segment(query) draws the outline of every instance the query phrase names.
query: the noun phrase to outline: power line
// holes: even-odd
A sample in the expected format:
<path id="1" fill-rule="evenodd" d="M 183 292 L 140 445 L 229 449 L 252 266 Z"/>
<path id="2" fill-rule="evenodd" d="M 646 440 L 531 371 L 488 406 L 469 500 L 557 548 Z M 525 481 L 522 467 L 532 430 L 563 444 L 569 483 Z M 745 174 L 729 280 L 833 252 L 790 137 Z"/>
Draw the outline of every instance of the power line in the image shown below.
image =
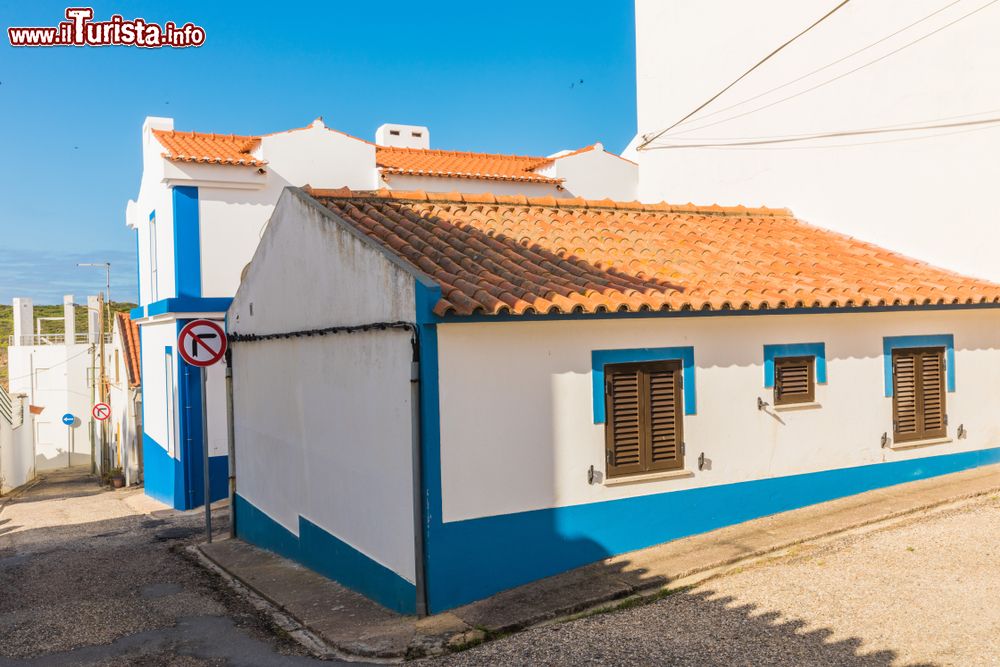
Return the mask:
<path id="1" fill-rule="evenodd" d="M 920 126 L 967 118 L 971 118 L 988 114 L 1000 113 L 1000 107 L 971 113 L 911 121 L 881 126 L 858 128 L 849 131 L 853 132 L 900 129 L 916 129 L 916 126 Z M 775 140 L 795 138 L 812 138 L 819 134 L 823 134 L 827 132 L 809 132 L 800 134 L 780 135 L 713 137 L 670 137 L 675 141 L 680 142 L 687 141 L 704 143 L 709 142 L 735 142 L 755 140 Z M 671 144 L 662 144 L 660 146 L 676 147 Z M 686 144 L 678 144 L 675 146 L 683 146 Z"/>
<path id="2" fill-rule="evenodd" d="M 686 132 L 693 132 L 711 127 L 761 111 L 811 92 L 888 58 L 970 17 L 994 4 L 1000 0 L 991 0 L 988 3 L 906 44 L 875 59 L 804 90 L 751 110 L 686 130 Z M 661 148 L 664 146 L 653 146 L 650 148 Z"/>
<path id="3" fill-rule="evenodd" d="M 91 352 L 90 348 L 87 349 L 71 356 L 62 361 L 45 368 L 38 368 L 32 373 L 12 378 L 8 378 L 8 388 L 11 381 L 25 379 L 30 377 L 39 371 L 51 370 L 51 369 L 59 367 L 66 364 L 71 360 L 83 355 Z"/>
<path id="4" fill-rule="evenodd" d="M 948 132 L 942 132 L 917 136 L 861 142 L 811 145 L 806 146 L 774 145 L 748 146 L 744 147 L 722 144 L 703 147 L 710 149 L 742 151 L 751 150 L 814 150 L 858 147 L 934 139 L 949 136 L 996 129 L 1000 128 L 1000 124 L 962 129 Z"/>
<path id="5" fill-rule="evenodd" d="M 698 120 L 705 120 L 771 94 L 812 76 L 852 58 L 907 31 L 959 3 L 964 0 L 953 0 L 952 2 L 896 31 L 842 57 L 834 61 L 800 76 L 797 78 L 741 101 L 701 116 Z M 676 126 L 684 125 L 683 121 Z"/>
<path id="6" fill-rule="evenodd" d="M 839 4 L 809 26 L 782 44 L 756 63 L 731 83 L 675 123 L 651 137 L 644 137 L 644 141 L 636 150 L 642 150 L 649 144 L 690 118 L 713 102 L 754 71 L 795 41 L 810 31 L 846 5 L 851 0 L 842 0 Z"/>
<path id="7" fill-rule="evenodd" d="M 681 144 L 655 146 L 660 149 L 697 148 L 738 147 L 769 145 L 806 141 L 810 140 L 906 132 L 976 126 L 1000 124 L 1000 116 L 992 118 L 959 122 L 934 124 L 919 126 L 878 128 L 848 131 L 820 133 L 809 135 L 801 135 L 775 139 L 765 139 L 724 143 Z"/>

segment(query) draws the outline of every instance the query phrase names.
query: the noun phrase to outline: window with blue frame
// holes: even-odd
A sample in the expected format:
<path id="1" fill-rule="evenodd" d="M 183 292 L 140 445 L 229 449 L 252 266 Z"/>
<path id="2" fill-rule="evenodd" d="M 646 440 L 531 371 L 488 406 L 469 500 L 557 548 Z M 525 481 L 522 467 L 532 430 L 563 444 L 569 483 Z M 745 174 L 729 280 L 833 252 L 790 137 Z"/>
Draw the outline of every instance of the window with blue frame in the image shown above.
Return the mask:
<path id="1" fill-rule="evenodd" d="M 814 403 L 816 399 L 815 390 L 816 384 L 825 384 L 827 380 L 825 347 L 825 343 L 798 343 L 790 344 L 764 345 L 764 363 L 765 387 L 773 390 L 773 405 L 778 406 L 800 405 Z"/>

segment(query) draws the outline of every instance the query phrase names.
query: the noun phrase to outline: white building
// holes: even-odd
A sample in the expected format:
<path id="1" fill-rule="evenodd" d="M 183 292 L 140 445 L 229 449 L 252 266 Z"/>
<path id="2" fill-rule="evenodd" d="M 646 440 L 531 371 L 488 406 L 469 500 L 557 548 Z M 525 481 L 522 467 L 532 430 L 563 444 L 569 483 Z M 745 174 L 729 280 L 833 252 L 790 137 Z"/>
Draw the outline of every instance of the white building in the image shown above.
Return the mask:
<path id="1" fill-rule="evenodd" d="M 34 417 L 31 411 L 25 394 L 8 395 L 6 391 L 0 388 L 0 495 L 3 495 L 31 481 L 35 476 L 33 425 Z"/>
<path id="2" fill-rule="evenodd" d="M 240 537 L 303 563 L 401 612 L 438 612 L 602 558 L 748 519 L 875 488 L 1000 461 L 1000 285 L 964 277 L 799 221 L 786 210 L 658 205 L 475 194 L 380 193 L 287 189 L 278 204 L 227 315 L 234 377 L 236 531 Z"/>
<path id="3" fill-rule="evenodd" d="M 140 306 L 131 315 L 141 328 L 145 492 L 177 508 L 192 508 L 202 503 L 201 387 L 198 373 L 177 357 L 174 347 L 180 327 L 195 317 L 222 319 L 282 190 L 288 185 L 373 190 L 380 188 L 470 192 L 490 191 L 567 198 L 577 196 L 634 198 L 637 165 L 605 151 L 600 144 L 547 157 L 485 154 L 431 149 L 428 127 L 382 125 L 375 144 L 326 127 L 320 119 L 303 128 L 255 137 L 175 131 L 172 119 L 148 117 L 142 129 L 143 171 L 138 197 L 127 206 L 127 224 L 137 232 Z M 220 364 L 210 370 L 208 380 L 208 435 L 213 499 L 226 495 L 227 482 L 224 371 Z"/>
<path id="4" fill-rule="evenodd" d="M 657 137 L 743 74 L 751 66 L 825 14 L 836 4 L 823 0 L 764 0 L 742 3 L 725 0 L 636 0 L 637 113 L 639 135 L 631 148 L 644 144 L 643 136 L 656 139 L 644 149 L 625 152 L 640 163 L 640 200 L 755 205 L 766 203 L 791 207 L 800 218 L 887 246 L 956 271 L 1000 281 L 995 249 L 1000 243 L 1000 225 L 990 199 L 1000 175 L 993 145 L 1000 147 L 1000 77 L 995 76 L 1000 66 L 1000 6 L 966 1 L 848 2 L 685 122 Z"/>
<path id="5" fill-rule="evenodd" d="M 65 296 L 64 303 L 63 332 L 54 334 L 43 332 L 41 321 L 36 322 L 32 300 L 18 297 L 13 300 L 14 332 L 8 352 L 9 386 L 11 394 L 24 394 L 36 411 L 34 423 L 34 468 L 38 470 L 88 464 L 93 460 L 99 464 L 100 445 L 96 437 L 91 412 L 97 394 L 93 380 L 99 337 L 96 308 L 96 297 L 88 297 L 88 332 L 76 332 L 73 296 Z M 69 413 L 76 419 L 70 427 L 64 424 L 63 417 Z"/>
<path id="6" fill-rule="evenodd" d="M 142 412 L 140 347 L 138 327 L 126 313 L 118 312 L 115 317 L 108 358 L 107 371 L 111 412 L 109 441 L 111 468 L 122 468 L 127 485 L 138 484 L 142 478 L 141 416 Z"/>

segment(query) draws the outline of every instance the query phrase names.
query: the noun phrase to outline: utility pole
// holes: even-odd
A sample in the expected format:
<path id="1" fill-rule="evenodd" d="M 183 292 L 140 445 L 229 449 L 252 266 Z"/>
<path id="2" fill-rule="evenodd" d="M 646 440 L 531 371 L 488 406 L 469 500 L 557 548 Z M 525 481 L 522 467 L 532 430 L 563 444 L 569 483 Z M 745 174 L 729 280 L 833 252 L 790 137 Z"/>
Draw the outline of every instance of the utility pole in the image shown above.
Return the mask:
<path id="1" fill-rule="evenodd" d="M 98 331 L 100 332 L 99 351 L 100 362 L 99 383 L 98 391 L 101 403 L 107 403 L 109 399 L 109 390 L 106 373 L 105 340 L 110 332 L 112 320 L 111 313 L 110 278 L 111 262 L 103 262 L 97 263 L 91 262 L 89 263 L 78 263 L 77 267 L 91 267 L 104 268 L 106 272 L 106 289 L 103 295 L 99 295 L 98 301 L 99 321 Z M 101 437 L 101 452 L 102 472 L 110 471 L 110 453 L 108 448 L 109 434 L 109 420 L 103 420 L 100 425 Z"/>

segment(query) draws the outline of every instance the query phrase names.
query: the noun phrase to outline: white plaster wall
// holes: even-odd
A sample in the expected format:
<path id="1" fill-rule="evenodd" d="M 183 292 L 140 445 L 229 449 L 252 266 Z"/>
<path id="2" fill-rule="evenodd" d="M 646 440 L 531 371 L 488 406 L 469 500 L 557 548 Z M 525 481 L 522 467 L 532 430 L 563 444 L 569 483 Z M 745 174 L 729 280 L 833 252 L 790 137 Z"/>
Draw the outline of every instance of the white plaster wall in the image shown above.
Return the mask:
<path id="1" fill-rule="evenodd" d="M 530 197 L 540 197 L 549 196 L 561 198 L 573 196 L 568 192 L 553 184 L 458 178 L 445 178 L 420 176 L 390 175 L 383 185 L 393 190 L 406 191 L 418 191 L 444 193 L 467 193 L 472 194 L 491 193 L 497 195 L 522 195 Z"/>
<path id="2" fill-rule="evenodd" d="M 563 178 L 566 196 L 574 196 L 589 199 L 611 199 L 617 201 L 633 201 L 637 197 L 638 167 L 635 163 L 608 152 L 600 148 L 557 159 L 554 164 L 553 171 L 556 177 Z"/>
<path id="3" fill-rule="evenodd" d="M 13 424 L 0 417 L 0 495 L 5 494 L 14 489 L 25 484 L 34 478 L 34 451 L 33 436 L 34 420 L 28 408 L 26 397 L 12 396 L 12 407 L 15 415 Z M 19 412 L 21 417 L 16 417 Z"/>
<path id="4" fill-rule="evenodd" d="M 237 493 L 296 535 L 300 515 L 412 582 L 414 578 L 410 387 L 410 334 L 404 331 L 380 332 L 233 344 Z M 414 278 L 389 260 L 385 254 L 290 193 L 284 194 L 227 316 L 230 333 L 276 333 L 330 326 L 414 319 Z"/>
<path id="5" fill-rule="evenodd" d="M 964 273 L 1000 280 L 994 249 L 1000 242 L 1000 228 L 991 196 L 1000 173 L 993 146 L 1000 145 L 1000 128 L 993 126 L 913 141 L 909 134 L 846 138 L 758 148 L 649 150 L 627 155 L 640 161 L 640 200 L 783 206 L 812 223 L 842 231 Z M 937 0 L 913 0 L 905 3 L 877 2 L 851 3 L 745 79 L 689 123 L 673 131 L 685 142 L 781 136 L 877 127 L 943 119 L 970 120 L 994 116 L 1000 94 L 1000 42 L 992 37 L 1000 30 L 1000 7 L 992 6 L 912 46 L 810 93 L 805 90 L 883 56 L 985 4 L 962 2 L 870 50 L 772 94 L 715 116 L 708 114 L 767 91 L 835 61 L 946 6 Z M 831 3 L 820 0 L 767 0 L 739 4 L 726 0 L 636 0 L 638 126 L 640 135 L 667 128 L 728 84 L 773 49 L 830 10 Z M 696 131 L 699 126 L 751 110 L 800 92 L 795 98 L 751 114 Z"/>
<path id="6" fill-rule="evenodd" d="M 177 398 L 177 372 L 180 366 L 176 347 L 177 323 L 171 320 L 163 322 L 149 322 L 141 325 L 142 349 L 141 361 L 143 384 L 143 396 L 145 405 L 144 430 L 158 445 L 168 451 L 173 458 L 179 459 L 177 440 L 177 412 L 179 408 L 175 408 L 173 419 L 168 418 L 166 347 L 173 347 L 174 365 L 174 377 L 170 379 L 170 386 L 174 393 L 175 406 Z"/>
<path id="7" fill-rule="evenodd" d="M 142 130 L 142 155 L 143 167 L 137 199 L 129 202 L 126 209 L 126 224 L 136 231 L 138 240 L 139 277 L 139 305 L 145 305 L 152 301 L 174 296 L 173 214 L 171 192 L 164 180 L 164 167 L 166 163 L 162 156 L 165 149 L 153 136 L 152 129 L 173 129 L 173 119 L 147 118 Z M 156 211 L 156 233 L 157 273 L 155 291 L 152 273 L 149 217 L 152 211 Z"/>
<path id="8" fill-rule="evenodd" d="M 25 393 L 32 405 L 44 408 L 41 414 L 36 416 L 34 429 L 35 447 L 35 467 L 40 470 L 89 463 L 91 454 L 89 427 L 92 404 L 91 391 L 88 385 L 88 368 L 91 362 L 90 345 L 69 345 L 16 346 L 8 348 L 8 356 L 11 393 Z M 60 420 L 68 411 L 79 419 L 73 430 L 73 439 L 67 438 L 67 428 Z"/>
<path id="9" fill-rule="evenodd" d="M 439 327 L 443 518 L 448 521 L 627 497 L 1000 446 L 1000 419 L 995 408 L 1000 400 L 999 312 L 970 310 L 946 312 L 621 319 L 507 323 L 446 324 Z M 619 486 L 587 485 L 588 467 L 604 471 L 604 424 L 593 424 L 591 350 L 695 346 L 697 414 L 685 416 L 686 466 L 692 477 Z M 891 399 L 884 397 L 882 336 L 953 333 L 955 341 L 956 392 L 946 394 L 950 436 L 964 423 L 969 438 L 938 445 L 906 450 L 881 449 L 881 434 L 892 431 Z M 822 408 L 774 413 L 757 409 L 757 397 L 773 402 L 772 390 L 764 388 L 763 345 L 811 342 L 826 342 L 829 384 L 817 386 L 816 397 Z M 697 471 L 697 458 L 702 451 L 711 462 L 711 470 Z"/>

